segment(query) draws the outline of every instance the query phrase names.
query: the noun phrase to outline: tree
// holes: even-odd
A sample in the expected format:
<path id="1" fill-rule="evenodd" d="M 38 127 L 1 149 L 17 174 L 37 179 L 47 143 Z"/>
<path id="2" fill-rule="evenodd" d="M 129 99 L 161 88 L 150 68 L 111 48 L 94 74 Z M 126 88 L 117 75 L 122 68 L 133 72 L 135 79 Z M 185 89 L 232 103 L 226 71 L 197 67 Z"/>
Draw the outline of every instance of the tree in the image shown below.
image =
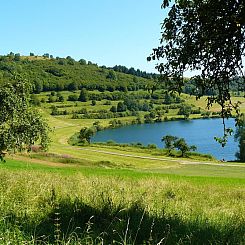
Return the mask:
<path id="1" fill-rule="evenodd" d="M 161 141 L 165 143 L 165 148 L 169 149 L 168 150 L 168 154 L 172 153 L 171 152 L 171 149 L 172 151 L 175 147 L 174 144 L 175 142 L 178 138 L 174 136 L 170 135 L 167 135 L 163 137 Z"/>
<path id="2" fill-rule="evenodd" d="M 127 110 L 127 108 L 123 102 L 118 102 L 117 107 L 117 112 L 123 112 Z"/>
<path id="3" fill-rule="evenodd" d="M 237 157 L 239 161 L 244 162 L 245 162 L 245 127 L 239 127 L 236 132 L 235 137 L 235 138 L 238 142 L 239 147 L 239 151 L 236 153 L 236 157 Z"/>
<path id="4" fill-rule="evenodd" d="M 174 103 L 174 100 L 173 95 L 172 97 L 169 93 L 165 93 L 164 95 L 164 99 L 163 103 L 165 104 L 169 104 Z"/>
<path id="5" fill-rule="evenodd" d="M 57 107 L 53 105 L 52 107 L 51 105 L 51 115 L 56 116 L 54 115 L 59 115 L 59 112 Z"/>
<path id="6" fill-rule="evenodd" d="M 82 142 L 87 141 L 90 145 L 91 137 L 96 133 L 96 129 L 93 127 L 89 128 L 85 127 L 81 129 L 79 134 L 79 138 Z"/>
<path id="7" fill-rule="evenodd" d="M 184 118 L 187 119 L 188 119 L 191 113 L 191 106 L 183 104 L 182 104 L 178 112 L 179 115 L 184 115 Z"/>
<path id="8" fill-rule="evenodd" d="M 181 151 L 181 157 L 185 156 L 187 152 L 191 151 L 195 151 L 197 148 L 197 147 L 193 145 L 189 146 L 186 142 L 184 138 L 181 138 L 177 139 L 174 143 L 174 147 Z"/>
<path id="9" fill-rule="evenodd" d="M 160 46 L 154 49 L 147 61 L 164 59 L 164 63 L 158 63 L 157 68 L 161 75 L 161 80 L 166 82 L 169 90 L 181 92 L 184 84 L 184 71 L 191 70 L 196 73 L 191 80 L 195 88 L 197 98 L 199 98 L 207 92 L 212 95 L 208 95 L 207 106 L 210 107 L 214 103 L 218 103 L 221 107 L 221 114 L 223 118 L 230 117 L 233 109 L 239 114 L 239 104 L 231 102 L 230 88 L 231 82 L 236 83 L 244 88 L 245 77 L 242 62 L 242 58 L 245 54 L 245 6 L 244 1 L 238 0 L 225 1 L 221 0 L 198 1 L 190 0 L 176 0 L 172 2 L 169 0 L 164 0 L 161 8 L 169 8 L 168 16 L 164 20 L 162 26 L 162 36 Z M 237 77 L 241 78 L 235 80 Z"/>
<path id="10" fill-rule="evenodd" d="M 241 116 L 243 116 L 243 120 L 242 120 L 243 122 L 237 127 L 236 132 L 234 136 L 236 141 L 238 141 L 239 150 L 240 151 L 236 153 L 236 157 L 242 162 L 245 162 L 245 123 L 244 114 Z"/>
<path id="11" fill-rule="evenodd" d="M 87 63 L 85 59 L 80 59 L 79 61 L 80 65 L 86 65 Z"/>
<path id="12" fill-rule="evenodd" d="M 78 90 L 78 83 L 76 81 L 72 81 L 74 82 L 69 83 L 68 88 L 66 88 L 70 91 L 73 91 Z"/>
<path id="13" fill-rule="evenodd" d="M 57 101 L 60 102 L 64 102 L 65 99 L 63 95 L 59 93 L 57 93 Z"/>
<path id="14" fill-rule="evenodd" d="M 36 79 L 35 81 L 34 79 L 34 92 L 38 94 L 43 91 L 43 83 L 40 79 Z"/>
<path id="15" fill-rule="evenodd" d="M 67 100 L 70 101 L 77 101 L 78 100 L 78 96 L 75 94 L 71 94 L 73 95 L 69 95 Z"/>
<path id="16" fill-rule="evenodd" d="M 111 80 L 116 81 L 117 80 L 117 76 L 115 72 L 112 70 L 110 70 L 106 78 L 110 79 Z"/>
<path id="17" fill-rule="evenodd" d="M 82 88 L 78 99 L 79 101 L 84 102 L 88 101 L 88 93 L 86 89 L 84 88 Z"/>
<path id="18" fill-rule="evenodd" d="M 116 106 L 113 105 L 110 109 L 111 112 L 116 113 L 117 111 L 117 110 Z"/>
<path id="19" fill-rule="evenodd" d="M 67 56 L 66 58 L 67 62 L 67 64 L 72 65 L 76 64 L 75 63 L 75 61 L 71 56 Z"/>
<path id="20" fill-rule="evenodd" d="M 17 53 L 14 55 L 14 61 L 20 61 L 21 60 L 20 55 L 21 54 Z"/>
<path id="21" fill-rule="evenodd" d="M 162 122 L 162 120 L 163 112 L 161 110 L 157 110 L 156 113 L 156 118 L 157 116 L 156 122 Z"/>
<path id="22" fill-rule="evenodd" d="M 49 53 L 44 53 L 46 54 L 43 54 L 44 59 L 45 58 L 49 58 L 50 57 Z"/>
<path id="23" fill-rule="evenodd" d="M 47 124 L 38 112 L 38 111 L 31 107 L 30 102 L 30 93 L 31 87 L 29 82 L 25 80 L 20 77 L 15 77 L 15 81 L 1 84 L 0 89 L 0 105 L 1 103 L 0 112 L 0 158 L 2 161 L 6 152 L 14 152 L 26 150 L 30 150 L 32 145 L 36 142 L 39 143 L 44 150 L 47 149 L 48 144 L 50 140 L 48 135 L 49 131 L 49 128 Z"/>
<path id="24" fill-rule="evenodd" d="M 41 104 L 41 103 L 38 97 L 36 96 L 38 95 L 32 94 L 30 97 L 30 103 L 35 106 L 40 106 Z"/>
<path id="25" fill-rule="evenodd" d="M 48 101 L 49 103 L 53 103 L 56 102 L 56 97 L 50 94 L 48 97 Z"/>

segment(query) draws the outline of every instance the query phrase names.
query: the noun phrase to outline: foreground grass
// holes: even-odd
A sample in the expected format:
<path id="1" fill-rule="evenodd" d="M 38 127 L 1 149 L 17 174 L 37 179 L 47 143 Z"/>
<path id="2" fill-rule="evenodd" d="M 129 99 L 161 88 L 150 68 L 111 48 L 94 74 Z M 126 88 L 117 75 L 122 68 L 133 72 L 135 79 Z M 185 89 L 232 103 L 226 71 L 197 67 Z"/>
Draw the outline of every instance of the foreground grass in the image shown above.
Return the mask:
<path id="1" fill-rule="evenodd" d="M 66 141 L 82 127 L 92 125 L 94 120 L 90 119 L 78 120 L 61 117 L 51 117 L 46 111 L 42 111 L 54 129 L 52 137 L 53 141 L 48 154 L 34 154 L 30 156 L 17 156 L 23 160 L 8 159 L 7 163 L 0 166 L 0 244 L 128 244 L 245 244 L 245 166 L 217 166 L 217 161 L 201 159 L 199 155 L 192 159 L 169 158 L 163 155 L 150 151 L 127 147 L 123 148 L 99 145 L 90 146 L 87 150 L 69 146 Z M 154 160 L 136 158 L 132 156 L 112 155 L 98 151 L 111 151 L 117 154 L 127 154 L 159 158 Z M 102 120 L 102 125 L 107 127 L 109 120 Z M 203 164 L 192 165 L 193 161 L 198 161 Z M 212 165 L 205 165 L 205 161 L 211 161 Z"/>
<path id="2" fill-rule="evenodd" d="M 54 167 L 46 165 L 22 162 L 14 160 L 8 160 L 7 164 L 1 165 L 0 170 L 0 211 L 1 215 L 0 226 L 0 244 L 7 244 L 104 244 L 158 244 L 161 240 L 163 244 L 245 244 L 245 179 L 213 177 L 191 177 L 168 174 L 141 172 L 128 169 L 106 169 L 99 166 L 93 167 Z"/>

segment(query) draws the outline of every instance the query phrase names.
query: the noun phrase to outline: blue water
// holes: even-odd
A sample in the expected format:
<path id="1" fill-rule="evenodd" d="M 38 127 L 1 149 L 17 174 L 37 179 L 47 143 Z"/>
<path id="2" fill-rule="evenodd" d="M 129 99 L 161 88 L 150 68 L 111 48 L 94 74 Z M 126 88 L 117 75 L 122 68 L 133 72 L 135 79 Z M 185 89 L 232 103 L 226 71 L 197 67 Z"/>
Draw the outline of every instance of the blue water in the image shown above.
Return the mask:
<path id="1" fill-rule="evenodd" d="M 238 150 L 238 143 L 234 141 L 234 136 L 229 137 L 227 145 L 223 148 L 214 140 L 214 136 L 219 137 L 223 136 L 223 125 L 221 119 L 198 119 L 196 120 L 188 120 L 172 121 L 150 124 L 132 125 L 114 129 L 108 129 L 103 131 L 97 132 L 95 136 L 92 138 L 92 142 L 105 142 L 109 140 L 112 140 L 119 143 L 128 143 L 139 142 L 145 145 L 150 144 L 155 144 L 162 149 L 164 146 L 163 142 L 161 142 L 161 138 L 166 135 L 172 135 L 185 138 L 186 142 L 191 145 L 197 145 L 197 152 L 205 153 L 210 154 L 219 159 L 231 160 L 235 160 L 235 154 Z M 226 126 L 235 129 L 235 123 L 234 119 L 230 119 L 226 121 Z"/>

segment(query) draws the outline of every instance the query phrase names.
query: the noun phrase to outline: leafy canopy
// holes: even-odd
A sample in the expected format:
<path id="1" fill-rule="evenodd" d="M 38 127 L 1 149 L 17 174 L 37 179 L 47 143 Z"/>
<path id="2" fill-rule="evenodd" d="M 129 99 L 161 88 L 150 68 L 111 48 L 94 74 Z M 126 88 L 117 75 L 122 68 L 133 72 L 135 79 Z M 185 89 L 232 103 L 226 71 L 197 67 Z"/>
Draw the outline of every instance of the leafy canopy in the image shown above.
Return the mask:
<path id="1" fill-rule="evenodd" d="M 188 70 L 195 71 L 195 75 L 191 78 L 196 90 L 195 93 L 198 99 L 206 93 L 211 94 L 208 99 L 207 106 L 210 107 L 214 103 L 218 103 L 221 107 L 221 113 L 223 118 L 230 117 L 234 108 L 239 115 L 239 104 L 233 104 L 229 90 L 231 83 L 236 83 L 238 88 L 244 91 L 244 73 L 242 61 L 245 54 L 245 4 L 243 0 L 207 0 L 203 1 L 197 0 L 178 0 L 172 1 L 168 0 L 164 0 L 161 8 L 169 8 L 168 16 L 164 20 L 162 24 L 162 34 L 160 46 L 154 49 L 148 60 L 163 59 L 162 63 L 157 64 L 156 68 L 162 75 L 162 79 L 167 80 L 167 85 L 170 90 L 181 92 L 184 84 L 184 72 Z"/>
<path id="2" fill-rule="evenodd" d="M 175 136 L 169 135 L 165 135 L 167 136 L 162 137 L 162 140 L 160 141 L 164 142 L 165 146 L 168 151 L 169 156 L 171 154 L 171 150 L 174 150 L 176 147 L 176 149 L 181 151 L 181 157 L 185 156 L 187 152 L 192 151 L 194 151 L 198 148 L 194 145 L 189 146 L 186 142 L 184 138 L 179 138 Z"/>
<path id="3" fill-rule="evenodd" d="M 161 141 L 165 143 L 166 150 L 167 148 L 168 150 L 168 154 L 172 153 L 171 152 L 171 149 L 172 151 L 175 147 L 174 144 L 175 142 L 178 138 L 174 136 L 170 135 L 165 135 L 167 136 L 162 137 Z"/>
<path id="4" fill-rule="evenodd" d="M 3 161 L 4 152 L 13 152 L 25 150 L 30 150 L 31 146 L 36 142 L 40 144 L 43 149 L 47 149 L 48 144 L 50 140 L 48 134 L 50 129 L 37 110 L 31 107 L 29 102 L 31 97 L 29 97 L 31 88 L 30 83 L 20 77 L 15 77 L 15 82 L 7 82 L 0 85 L 0 105 L 1 103 L 0 112 L 0 157 Z"/>
<path id="5" fill-rule="evenodd" d="M 94 127 L 87 128 L 89 127 L 85 127 L 81 129 L 79 135 L 79 139 L 81 143 L 85 143 L 86 142 L 90 144 L 90 142 L 92 137 L 96 132 L 96 128 Z"/>
<path id="6" fill-rule="evenodd" d="M 177 139 L 174 143 L 174 147 L 181 151 L 181 157 L 185 156 L 187 152 L 192 151 L 194 151 L 198 148 L 194 145 L 189 146 L 186 142 L 184 138 L 181 138 Z"/>

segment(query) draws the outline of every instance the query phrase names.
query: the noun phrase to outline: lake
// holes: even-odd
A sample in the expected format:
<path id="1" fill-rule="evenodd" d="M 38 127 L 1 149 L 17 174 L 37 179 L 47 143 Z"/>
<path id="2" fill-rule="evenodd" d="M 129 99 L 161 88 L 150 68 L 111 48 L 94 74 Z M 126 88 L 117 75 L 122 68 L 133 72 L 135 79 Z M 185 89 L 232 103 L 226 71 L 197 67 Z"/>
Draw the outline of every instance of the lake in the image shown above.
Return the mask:
<path id="1" fill-rule="evenodd" d="M 223 132 L 223 128 L 222 119 L 197 119 L 195 120 L 185 120 L 161 122 L 162 123 L 146 124 L 132 125 L 114 129 L 109 129 L 97 132 L 95 136 L 92 138 L 92 142 L 105 142 L 109 140 L 112 140 L 118 143 L 132 143 L 139 142 L 145 145 L 150 144 L 156 144 L 159 148 L 163 148 L 164 146 L 163 142 L 161 142 L 161 138 L 166 135 L 172 135 L 185 138 L 186 142 L 191 145 L 197 145 L 197 152 L 208 154 L 212 155 L 218 159 L 235 160 L 235 154 L 238 150 L 238 143 L 234 141 L 234 136 L 229 137 L 228 143 L 224 148 L 214 140 L 214 136 L 218 137 L 222 136 Z M 225 121 L 227 126 L 235 129 L 235 123 L 234 119 L 230 119 Z"/>

